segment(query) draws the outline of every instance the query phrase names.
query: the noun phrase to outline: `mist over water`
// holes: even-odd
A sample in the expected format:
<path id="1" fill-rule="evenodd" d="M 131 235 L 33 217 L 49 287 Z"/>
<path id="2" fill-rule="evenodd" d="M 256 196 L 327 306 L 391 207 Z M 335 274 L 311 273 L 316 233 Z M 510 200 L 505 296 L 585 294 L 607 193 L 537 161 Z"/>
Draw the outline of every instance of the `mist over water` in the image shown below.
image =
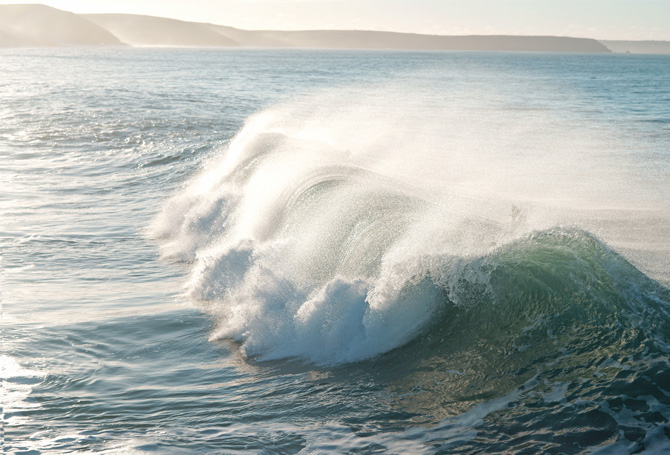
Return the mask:
<path id="1" fill-rule="evenodd" d="M 2 50 L 0 69 L 0 211 L 2 326 L 3 420 L 7 453 L 446 453 L 666 453 L 669 445 L 670 263 L 669 68 L 666 57 L 460 53 L 96 49 Z"/>

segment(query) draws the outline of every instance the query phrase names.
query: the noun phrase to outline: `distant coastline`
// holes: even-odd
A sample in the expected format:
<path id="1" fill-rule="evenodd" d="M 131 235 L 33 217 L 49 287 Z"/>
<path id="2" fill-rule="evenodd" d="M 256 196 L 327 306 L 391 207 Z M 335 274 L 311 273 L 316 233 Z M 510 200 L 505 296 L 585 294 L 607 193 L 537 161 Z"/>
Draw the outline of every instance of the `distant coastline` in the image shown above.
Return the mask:
<path id="1" fill-rule="evenodd" d="M 0 5 L 0 47 L 38 47 L 95 45 L 189 47 L 258 48 L 367 49 L 414 50 L 495 51 L 562 52 L 595 53 L 641 53 L 670 54 L 670 41 L 619 41 L 553 36 L 521 36 L 499 35 L 446 36 L 391 32 L 344 30 L 281 31 L 259 30 L 254 31 L 213 24 L 190 22 L 158 17 L 123 14 L 77 14 L 38 4 L 26 5 Z"/>

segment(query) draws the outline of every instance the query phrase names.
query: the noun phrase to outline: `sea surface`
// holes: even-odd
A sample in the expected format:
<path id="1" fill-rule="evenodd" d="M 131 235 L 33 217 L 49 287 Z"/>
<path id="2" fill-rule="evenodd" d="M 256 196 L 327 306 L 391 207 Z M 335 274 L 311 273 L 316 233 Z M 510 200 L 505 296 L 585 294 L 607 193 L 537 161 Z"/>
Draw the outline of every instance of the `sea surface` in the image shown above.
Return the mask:
<path id="1" fill-rule="evenodd" d="M 670 56 L 507 53 L 110 48 L 0 49 L 0 273 L 3 453 L 202 454 L 590 454 L 670 454 Z"/>

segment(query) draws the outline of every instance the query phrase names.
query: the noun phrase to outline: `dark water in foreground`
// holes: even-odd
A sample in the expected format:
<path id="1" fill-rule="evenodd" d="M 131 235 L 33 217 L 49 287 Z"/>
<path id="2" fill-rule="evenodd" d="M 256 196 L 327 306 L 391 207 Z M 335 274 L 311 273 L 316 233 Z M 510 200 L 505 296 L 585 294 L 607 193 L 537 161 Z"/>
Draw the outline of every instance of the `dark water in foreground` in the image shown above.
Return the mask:
<path id="1" fill-rule="evenodd" d="M 670 58 L 658 56 L 379 52 L 229 51 L 163 49 L 0 50 L 0 246 L 2 253 L 2 406 L 5 453 L 419 453 L 668 453 L 670 443 Z"/>

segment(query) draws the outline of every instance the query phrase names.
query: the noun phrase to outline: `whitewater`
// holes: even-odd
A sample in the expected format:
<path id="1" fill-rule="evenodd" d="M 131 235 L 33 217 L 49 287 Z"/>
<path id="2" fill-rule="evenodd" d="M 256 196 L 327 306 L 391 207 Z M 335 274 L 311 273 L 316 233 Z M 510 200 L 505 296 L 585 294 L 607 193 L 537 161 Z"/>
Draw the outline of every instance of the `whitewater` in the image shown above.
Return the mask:
<path id="1" fill-rule="evenodd" d="M 9 453 L 565 453 L 663 453 L 670 449 L 670 109 L 668 57 L 650 56 L 419 52 L 218 51 L 165 49 L 2 50 L 2 161 L 3 337 L 4 446 Z M 33 71 L 44 64 L 55 74 L 48 82 Z"/>

